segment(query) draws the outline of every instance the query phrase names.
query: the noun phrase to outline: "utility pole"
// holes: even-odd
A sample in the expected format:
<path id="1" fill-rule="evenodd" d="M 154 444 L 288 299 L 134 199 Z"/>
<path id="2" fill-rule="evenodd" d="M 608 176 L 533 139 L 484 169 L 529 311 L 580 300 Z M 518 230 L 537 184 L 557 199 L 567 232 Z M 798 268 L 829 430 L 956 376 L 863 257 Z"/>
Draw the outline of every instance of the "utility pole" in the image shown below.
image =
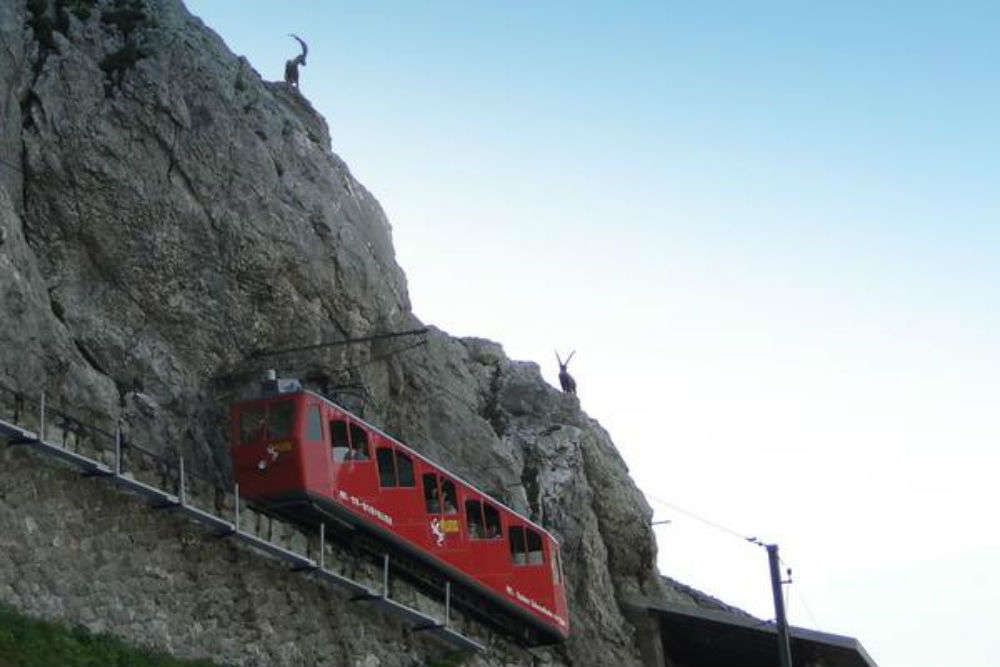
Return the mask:
<path id="1" fill-rule="evenodd" d="M 788 628 L 782 592 L 782 582 L 780 573 L 777 543 L 765 545 L 768 555 L 777 629 L 778 650 L 781 667 L 792 667 Z"/>

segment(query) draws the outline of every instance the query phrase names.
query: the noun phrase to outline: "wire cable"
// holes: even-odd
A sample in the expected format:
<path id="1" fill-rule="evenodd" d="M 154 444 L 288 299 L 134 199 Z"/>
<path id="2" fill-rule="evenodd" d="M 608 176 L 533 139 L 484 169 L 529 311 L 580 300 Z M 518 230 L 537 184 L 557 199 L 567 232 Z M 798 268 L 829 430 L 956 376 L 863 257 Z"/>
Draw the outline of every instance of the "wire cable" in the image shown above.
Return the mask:
<path id="1" fill-rule="evenodd" d="M 801 592 L 801 587 L 796 587 L 795 591 L 796 595 L 811 621 L 812 621 L 814 628 L 819 628 L 820 624 L 815 615 L 810 608 Z"/>
<path id="2" fill-rule="evenodd" d="M 755 537 L 750 537 L 716 522 L 712 521 L 679 506 L 647 493 L 646 496 L 650 499 L 660 504 L 724 533 L 737 538 L 742 541 L 760 545 L 763 544 Z"/>
<path id="3" fill-rule="evenodd" d="M 723 525 L 705 518 L 669 502 L 647 493 L 646 497 L 654 501 L 724 533 L 755 545 L 763 547 L 768 546 L 764 542 L 755 537 L 749 537 Z M 801 586 L 794 586 L 794 592 L 796 597 L 815 628 L 821 627 L 818 620 L 806 600 L 801 590 Z M 789 594 L 788 589 L 792 587 L 792 580 L 782 584 L 785 606 L 789 609 Z M 779 556 L 779 563 L 786 568 L 790 579 L 793 568 Z"/>
<path id="4" fill-rule="evenodd" d="M 814 628 L 819 628 L 819 622 L 806 601 L 804 596 L 801 590 L 801 586 L 795 586 L 795 595 L 799 602 L 802 606 L 812 623 Z M 779 556 L 779 561 L 790 573 L 793 569 L 792 566 L 786 562 Z M 788 606 L 787 595 L 786 597 L 786 607 Z"/>
<path id="5" fill-rule="evenodd" d="M 287 353 L 309 351 L 329 347 L 335 347 L 353 344 L 369 342 L 399 337 L 415 335 L 422 335 L 428 333 L 429 329 L 425 328 L 396 332 L 381 333 L 357 338 L 350 338 L 339 341 L 332 341 L 302 346 L 271 350 L 256 350 L 250 354 L 250 358 L 258 358 L 266 356 L 272 356 Z"/>

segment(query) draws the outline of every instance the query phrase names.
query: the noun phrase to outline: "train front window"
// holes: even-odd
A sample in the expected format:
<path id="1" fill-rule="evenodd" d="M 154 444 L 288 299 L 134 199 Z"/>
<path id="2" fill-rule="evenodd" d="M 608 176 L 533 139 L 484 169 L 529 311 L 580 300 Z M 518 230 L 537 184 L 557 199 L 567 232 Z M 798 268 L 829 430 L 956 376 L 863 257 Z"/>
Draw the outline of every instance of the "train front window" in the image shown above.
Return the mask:
<path id="1" fill-rule="evenodd" d="M 370 457 L 368 445 L 368 440 L 366 431 L 362 428 L 356 425 L 352 424 L 350 428 L 352 458 L 356 460 L 368 460 Z"/>
<path id="2" fill-rule="evenodd" d="M 286 438 L 291 436 L 294 422 L 295 403 L 289 400 L 276 403 L 270 405 L 268 411 L 268 439 Z"/>
<path id="3" fill-rule="evenodd" d="M 332 459 L 337 462 L 344 461 L 347 457 L 350 447 L 347 425 L 345 421 L 341 420 L 335 420 L 329 422 L 331 437 Z"/>
<path id="4" fill-rule="evenodd" d="M 263 406 L 251 407 L 243 409 L 240 415 L 240 441 L 243 445 L 258 441 L 264 434 L 266 422 L 266 412 Z"/>
<path id="5" fill-rule="evenodd" d="M 437 475 L 430 473 L 425 473 L 422 477 L 426 510 L 430 514 L 437 514 L 441 512 L 441 507 L 438 490 L 437 481 Z"/>
<path id="6" fill-rule="evenodd" d="M 307 414 L 307 439 L 314 441 L 323 439 L 321 422 L 321 418 L 319 406 L 315 405 L 310 405 Z"/>

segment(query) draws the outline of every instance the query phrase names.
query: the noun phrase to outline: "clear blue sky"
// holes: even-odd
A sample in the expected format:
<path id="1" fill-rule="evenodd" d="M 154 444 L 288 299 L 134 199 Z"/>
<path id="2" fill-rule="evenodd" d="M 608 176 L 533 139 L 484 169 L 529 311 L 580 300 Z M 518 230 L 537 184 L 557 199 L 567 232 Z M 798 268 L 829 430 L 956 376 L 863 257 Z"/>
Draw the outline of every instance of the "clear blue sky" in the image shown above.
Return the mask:
<path id="1" fill-rule="evenodd" d="M 1000 601 L 1000 537 L 995 529 L 1000 437 L 995 401 L 1000 389 L 1000 194 L 1000 3 L 886 3 L 448 2 L 366 3 L 197 0 L 187 4 L 268 79 L 280 79 L 284 61 L 296 52 L 288 32 L 300 33 L 312 47 L 301 88 L 330 124 L 334 147 L 387 210 L 417 316 L 454 334 L 493 337 L 515 358 L 535 360 L 555 380 L 554 348 L 578 350 L 572 363 L 584 408 L 607 427 L 660 517 L 675 521 L 658 529 L 661 571 L 768 618 L 772 616 L 764 553 L 659 503 L 665 500 L 743 533 L 777 541 L 796 574 L 789 599 L 793 623 L 858 637 L 881 667 L 993 667 L 1000 659 L 995 620 Z"/>

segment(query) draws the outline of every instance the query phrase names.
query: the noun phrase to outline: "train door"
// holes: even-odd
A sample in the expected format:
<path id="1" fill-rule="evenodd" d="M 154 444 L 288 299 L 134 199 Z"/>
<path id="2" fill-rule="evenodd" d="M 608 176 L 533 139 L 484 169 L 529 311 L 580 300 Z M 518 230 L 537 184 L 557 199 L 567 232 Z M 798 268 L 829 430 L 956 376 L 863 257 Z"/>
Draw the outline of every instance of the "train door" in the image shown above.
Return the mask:
<path id="1" fill-rule="evenodd" d="M 498 507 L 483 496 L 469 494 L 465 499 L 463 508 L 466 525 L 466 543 L 476 571 L 485 575 L 490 575 L 509 571 L 510 567 L 508 563 L 500 511 Z"/>
<path id="2" fill-rule="evenodd" d="M 234 408 L 236 412 L 237 438 L 231 450 L 235 478 L 241 487 L 241 493 L 247 497 L 266 497 L 290 491 L 300 491 L 303 484 L 303 464 L 300 449 L 297 445 L 299 429 L 298 403 L 294 397 L 283 397 L 279 400 L 247 402 L 239 404 Z"/>
<path id="3" fill-rule="evenodd" d="M 421 478 L 425 515 L 425 541 L 431 553 L 450 561 L 456 552 L 462 548 L 461 531 L 456 486 L 454 481 L 432 470 L 422 474 Z"/>
<path id="4" fill-rule="evenodd" d="M 327 454 L 327 448 L 326 444 L 328 436 L 324 429 L 322 414 L 322 403 L 318 400 L 310 397 L 303 401 L 304 413 L 303 426 L 300 439 L 302 452 L 304 480 L 307 491 L 322 494 L 327 492 L 332 475 L 330 458 Z"/>
<path id="5" fill-rule="evenodd" d="M 398 533 L 411 540 L 420 541 L 417 535 L 422 514 L 416 486 L 414 463 L 412 455 L 393 446 L 391 441 L 380 439 L 375 450 L 378 473 L 378 502 L 393 518 Z"/>
<path id="6" fill-rule="evenodd" d="M 344 414 L 331 409 L 328 414 L 329 443 L 330 447 L 328 459 L 332 465 L 332 489 L 344 490 L 362 497 L 372 497 L 376 490 L 372 461 L 372 444 L 367 430 Z"/>

